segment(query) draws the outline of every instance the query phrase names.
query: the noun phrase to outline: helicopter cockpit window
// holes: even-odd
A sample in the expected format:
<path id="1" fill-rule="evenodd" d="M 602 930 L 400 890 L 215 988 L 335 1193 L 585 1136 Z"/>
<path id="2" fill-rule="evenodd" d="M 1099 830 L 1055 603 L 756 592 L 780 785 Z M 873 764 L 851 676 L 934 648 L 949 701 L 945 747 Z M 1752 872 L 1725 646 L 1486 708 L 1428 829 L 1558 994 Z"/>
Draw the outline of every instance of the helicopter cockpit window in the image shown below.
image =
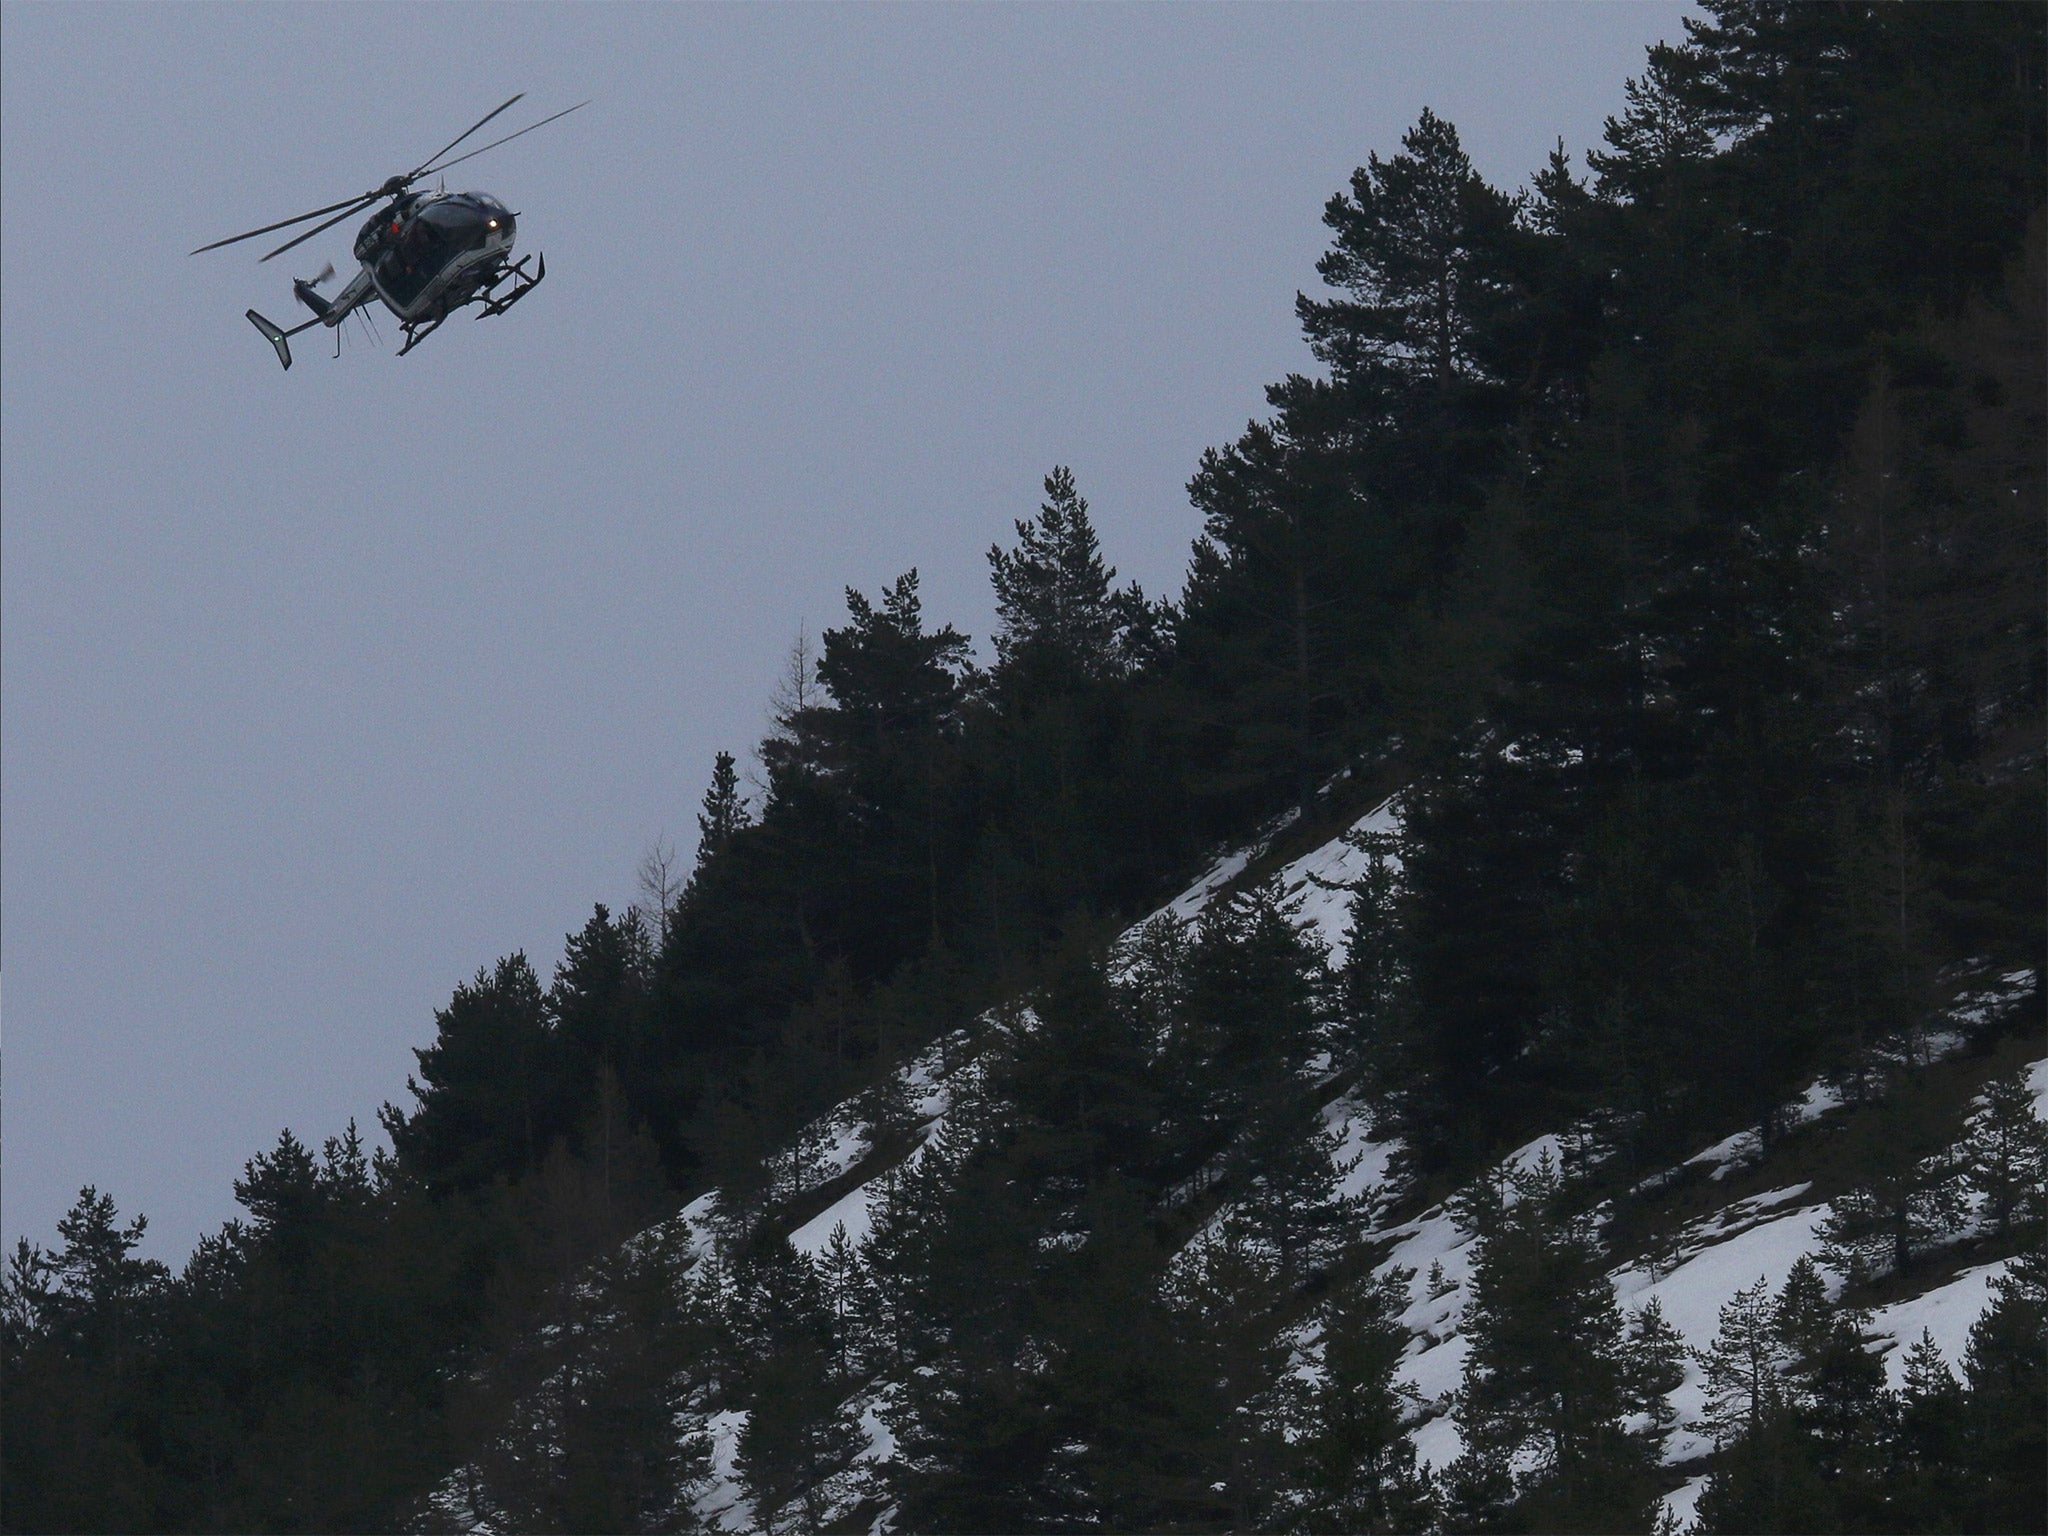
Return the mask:
<path id="1" fill-rule="evenodd" d="M 481 245 L 488 234 L 486 213 L 468 202 L 452 200 L 436 204 L 422 211 L 414 227 L 424 229 L 436 249 L 447 254 Z"/>
<path id="2" fill-rule="evenodd" d="M 381 288 L 401 306 L 409 306 L 441 271 L 463 252 L 480 247 L 490 234 L 485 213 L 461 197 L 431 202 L 408 221 L 392 248 L 379 260 L 377 274 Z"/>

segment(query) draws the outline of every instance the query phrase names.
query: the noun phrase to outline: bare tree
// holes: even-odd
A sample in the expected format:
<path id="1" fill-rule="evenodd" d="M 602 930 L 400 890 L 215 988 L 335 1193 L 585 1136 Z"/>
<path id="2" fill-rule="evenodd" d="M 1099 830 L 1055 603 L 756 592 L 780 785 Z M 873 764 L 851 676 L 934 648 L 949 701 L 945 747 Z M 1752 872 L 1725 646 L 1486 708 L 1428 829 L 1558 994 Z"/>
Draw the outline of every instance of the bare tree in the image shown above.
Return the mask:
<path id="1" fill-rule="evenodd" d="M 817 679 L 817 657 L 809 643 L 807 628 L 801 627 L 789 650 L 783 671 L 770 694 L 769 742 L 789 742 L 795 740 L 801 716 L 822 704 L 821 687 Z M 759 760 L 746 771 L 747 782 L 765 801 L 769 796 L 769 787 Z"/>
<path id="2" fill-rule="evenodd" d="M 684 888 L 676 849 L 663 830 L 651 845 L 638 867 L 637 877 L 641 898 L 633 907 L 658 938 L 666 936 L 669 920 Z"/>

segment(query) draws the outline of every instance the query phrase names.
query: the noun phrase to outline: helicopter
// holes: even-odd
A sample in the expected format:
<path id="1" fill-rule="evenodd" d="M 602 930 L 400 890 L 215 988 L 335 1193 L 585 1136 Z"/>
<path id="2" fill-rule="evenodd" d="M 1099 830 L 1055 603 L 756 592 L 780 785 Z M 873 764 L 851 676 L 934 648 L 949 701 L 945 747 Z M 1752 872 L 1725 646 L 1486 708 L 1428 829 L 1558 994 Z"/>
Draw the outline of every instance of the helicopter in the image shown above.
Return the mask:
<path id="1" fill-rule="evenodd" d="M 397 355 L 403 356 L 463 306 L 480 304 L 478 319 L 502 314 L 539 285 L 546 275 L 544 256 L 536 255 L 534 270 L 527 272 L 527 257 L 510 260 L 518 215 L 493 196 L 482 192 L 414 191 L 413 184 L 570 114 L 587 100 L 449 161 L 443 157 L 523 98 L 524 92 L 514 95 L 414 169 L 344 201 L 201 246 L 190 254 L 196 255 L 328 215 L 326 220 L 261 257 L 267 262 L 378 203 L 389 201 L 361 227 L 352 250 L 361 268 L 331 300 L 317 290 L 335 274 L 331 263 L 315 278 L 293 280 L 293 293 L 314 317 L 287 330 L 250 308 L 245 316 L 271 344 L 285 370 L 293 365 L 289 338 L 320 324 L 335 329 L 338 358 L 341 321 L 376 298 L 397 318 L 405 339 Z"/>

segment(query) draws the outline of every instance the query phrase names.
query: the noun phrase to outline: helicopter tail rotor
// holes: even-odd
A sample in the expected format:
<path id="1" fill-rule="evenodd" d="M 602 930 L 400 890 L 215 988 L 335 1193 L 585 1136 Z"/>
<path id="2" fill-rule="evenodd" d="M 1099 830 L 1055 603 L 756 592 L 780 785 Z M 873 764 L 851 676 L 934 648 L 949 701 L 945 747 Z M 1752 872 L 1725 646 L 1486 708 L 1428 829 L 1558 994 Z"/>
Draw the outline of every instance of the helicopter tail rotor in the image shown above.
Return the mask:
<path id="1" fill-rule="evenodd" d="M 317 278 L 309 282 L 305 280 L 295 280 L 293 284 L 294 295 L 315 315 L 316 319 L 325 320 L 331 315 L 332 304 L 316 291 L 315 284 L 325 279 Z"/>

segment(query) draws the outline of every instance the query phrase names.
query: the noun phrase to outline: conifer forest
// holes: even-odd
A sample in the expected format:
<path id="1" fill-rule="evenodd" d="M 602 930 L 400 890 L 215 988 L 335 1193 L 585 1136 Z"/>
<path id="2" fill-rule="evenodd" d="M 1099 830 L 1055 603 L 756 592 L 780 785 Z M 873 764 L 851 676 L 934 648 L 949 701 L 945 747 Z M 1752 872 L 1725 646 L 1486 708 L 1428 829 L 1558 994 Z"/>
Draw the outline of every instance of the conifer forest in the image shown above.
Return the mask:
<path id="1" fill-rule="evenodd" d="M 1067 468 L 985 515 L 998 630 L 978 642 L 925 609 L 913 568 L 791 652 L 768 736 L 709 763 L 695 848 L 650 853 L 632 908 L 596 907 L 548 976 L 517 952 L 485 963 L 438 1010 L 401 1104 L 249 1157 L 230 1220 L 174 1271 L 137 1253 L 145 1218 L 90 1186 L 53 1233 L 12 1253 L 0 1292 L 0 1521 L 8 1531 L 1993 1532 L 2048 1530 L 2048 1043 L 2043 1037 L 2048 545 L 2044 336 L 2048 7 L 1707 0 L 1682 41 L 1653 48 L 1597 148 L 1554 152 L 1526 187 L 1491 187 L 1432 111 L 1330 191 L 1326 251 L 1294 302 L 1311 361 L 1267 388 L 1267 412 L 1189 468 L 1203 527 L 1177 594 L 1122 585 Z"/>

